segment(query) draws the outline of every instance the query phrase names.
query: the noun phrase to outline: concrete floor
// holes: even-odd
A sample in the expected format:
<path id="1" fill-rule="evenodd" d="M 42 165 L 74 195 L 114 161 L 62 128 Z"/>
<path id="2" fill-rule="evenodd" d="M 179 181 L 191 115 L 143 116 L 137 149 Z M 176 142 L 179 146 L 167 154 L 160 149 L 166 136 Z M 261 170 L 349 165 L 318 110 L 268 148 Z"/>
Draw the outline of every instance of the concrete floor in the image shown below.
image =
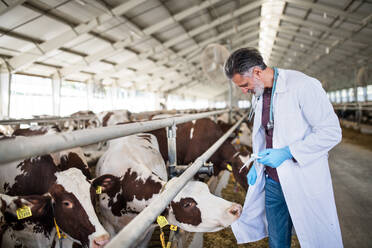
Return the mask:
<path id="1" fill-rule="evenodd" d="M 330 152 L 329 160 L 333 182 L 336 204 L 345 248 L 349 247 L 368 248 L 372 247 L 372 151 L 368 150 L 363 147 L 344 142 L 342 142 Z"/>

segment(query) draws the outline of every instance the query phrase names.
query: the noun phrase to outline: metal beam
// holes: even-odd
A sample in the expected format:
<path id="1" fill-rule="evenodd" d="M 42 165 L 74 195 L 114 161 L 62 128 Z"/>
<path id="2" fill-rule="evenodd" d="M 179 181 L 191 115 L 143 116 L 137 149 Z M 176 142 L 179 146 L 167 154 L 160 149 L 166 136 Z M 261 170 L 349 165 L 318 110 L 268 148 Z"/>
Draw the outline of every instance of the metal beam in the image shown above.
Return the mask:
<path id="1" fill-rule="evenodd" d="M 257 9 L 263 2 L 262 0 L 258 1 L 256 1 L 239 8 L 239 9 L 232 12 L 233 13 L 226 14 L 214 20 L 210 23 L 201 26 L 192 30 L 191 30 L 185 34 L 181 35 L 170 40 L 165 42 L 164 45 L 166 47 L 170 47 L 174 45 L 184 41 L 188 39 L 204 32 L 212 28 L 222 24 L 229 21 L 233 18 L 235 18 L 253 10 Z M 154 49 L 157 50 L 157 47 Z"/>
<path id="2" fill-rule="evenodd" d="M 338 9 L 334 6 L 331 6 L 316 2 L 300 0 L 284 0 L 287 2 L 298 6 L 317 10 L 322 13 L 333 14 L 333 15 L 343 17 L 360 24 L 364 23 L 362 22 L 363 18 L 360 17 L 360 15 L 349 13 L 340 9 Z"/>
<path id="3" fill-rule="evenodd" d="M 146 35 L 150 35 L 158 31 L 167 26 L 171 25 L 172 23 L 180 21 L 191 15 L 196 13 L 213 5 L 221 1 L 222 0 L 208 0 L 210 1 L 205 1 L 195 6 L 194 6 L 182 11 L 181 12 L 169 17 L 166 19 L 148 27 L 143 30 L 143 31 Z"/>
<path id="4" fill-rule="evenodd" d="M 66 76 L 75 73 L 89 65 L 89 64 L 100 60 L 110 56 L 118 52 L 123 51 L 129 51 L 124 48 L 131 45 L 139 39 L 135 36 L 131 35 L 129 39 L 121 40 L 116 42 L 110 46 L 101 50 L 94 54 L 88 56 L 70 66 L 61 69 L 61 75 Z M 158 23 L 146 28 L 142 31 L 145 35 L 150 35 L 155 32 L 163 28 L 163 25 L 168 25 L 176 21 L 179 21 L 187 17 L 216 3 L 222 0 L 215 0 L 213 1 L 208 1 L 180 12 Z M 146 59 L 152 55 L 153 55 L 156 49 L 151 49 L 145 52 L 144 52 L 139 55 L 141 59 Z M 164 46 L 160 45 L 156 47 L 164 51 Z"/>
<path id="5" fill-rule="evenodd" d="M 342 38 L 333 43 L 329 49 L 328 55 L 332 51 L 342 43 L 343 43 L 347 40 L 351 40 L 354 35 L 356 34 L 366 26 L 368 25 L 368 22 L 363 22 L 362 26 L 355 30 L 346 32 L 342 31 Z M 329 28 L 327 25 L 327 29 L 322 31 L 324 32 L 319 36 L 318 40 L 320 40 L 324 39 L 330 34 L 334 35 L 335 33 L 330 32 L 330 29 L 336 31 L 341 31 L 339 27 L 342 24 L 343 20 L 339 23 L 338 28 L 332 26 L 336 23 L 337 19 L 334 19 Z M 319 60 L 322 56 L 316 56 L 315 59 L 310 62 L 307 66 L 301 68 L 305 68 L 305 70 L 310 66 L 314 64 L 315 61 Z M 312 48 L 317 47 L 315 46 L 319 45 L 319 41 L 316 41 Z M 346 10 L 350 5 L 349 3 L 344 9 Z M 370 39 L 366 39 L 366 36 L 362 39 L 369 41 L 370 41 Z M 356 7 L 360 6 L 360 4 Z"/>
<path id="6" fill-rule="evenodd" d="M 258 40 L 259 39 L 253 39 L 252 41 L 252 38 L 254 38 L 259 35 L 259 31 L 255 30 L 256 31 L 250 32 L 246 35 L 241 37 L 236 40 L 235 41 L 234 43 L 238 44 L 244 42 L 249 42 L 245 45 L 248 46 L 255 44 Z M 199 58 L 200 60 L 200 54 L 202 51 L 202 49 L 198 49 L 194 56 L 189 58 L 190 63 L 191 62 L 196 62 Z M 239 46 L 234 46 L 234 49 L 231 50 L 233 50 L 237 48 Z"/>
<path id="7" fill-rule="evenodd" d="M 83 130 L 74 131 L 69 133 L 53 134 L 31 137 L 18 137 L 15 139 L 2 140 L 0 143 L 0 164 L 7 163 L 13 161 L 51 153 L 79 146 L 83 146 L 97 143 L 103 141 L 133 134 L 140 132 L 144 132 L 166 127 L 175 124 L 179 124 L 207 117 L 211 115 L 225 113 L 227 110 L 216 111 L 171 118 L 142 122 L 133 123 L 114 126 Z"/>
<path id="8" fill-rule="evenodd" d="M 8 61 L 13 70 L 17 71 L 21 69 L 53 51 L 62 47 L 63 45 L 72 40 L 78 38 L 92 30 L 103 23 L 109 20 L 114 16 L 121 15 L 131 9 L 148 0 L 129 0 L 129 1 L 118 6 L 112 9 L 110 13 L 105 13 L 95 17 L 84 23 L 78 25 L 49 40 L 35 46 L 36 47 L 12 58 Z"/>
<path id="9" fill-rule="evenodd" d="M 317 57 L 313 60 L 311 61 L 306 65 L 304 67 L 306 70 L 309 66 L 310 67 L 317 61 L 324 56 L 329 54 L 333 52 L 334 52 L 335 49 L 345 42 L 350 38 L 354 36 L 355 35 L 354 32 L 353 33 L 349 35 L 349 36 L 342 40 L 334 44 L 329 48 L 329 52 L 327 54 L 325 53 L 319 57 Z M 360 55 L 357 53 L 351 56 L 357 56 L 361 57 L 368 58 L 368 54 L 367 56 Z M 360 27 L 359 31 L 360 30 L 367 26 L 369 24 L 364 24 Z"/>
<path id="10" fill-rule="evenodd" d="M 254 27 L 254 26 L 259 24 L 261 17 L 259 17 L 238 26 L 236 30 L 235 29 L 231 29 L 221 33 L 216 37 L 213 37 L 203 41 L 199 43 L 199 46 L 203 47 L 209 44 L 214 42 L 225 38 L 233 34 L 238 32 L 242 32 L 246 29 Z M 194 45 L 187 48 L 177 53 L 178 55 L 183 56 L 194 51 L 194 50 L 198 49 L 198 45 Z M 254 33 L 258 34 L 258 29 Z"/>
<path id="11" fill-rule="evenodd" d="M 17 6 L 25 2 L 27 0 L 11 0 L 9 1 L 1 1 L 0 4 L 0 16 L 7 13 L 8 12 Z"/>
<path id="12" fill-rule="evenodd" d="M 283 57 L 286 54 L 288 54 L 289 51 L 294 51 L 301 55 L 308 56 L 311 54 L 306 53 L 305 48 L 303 50 L 301 47 L 298 43 L 295 43 L 291 40 L 286 38 L 278 37 L 277 36 L 276 40 L 280 45 L 280 42 L 283 46 L 287 46 L 291 45 L 291 48 L 285 47 L 282 48 L 287 48 L 287 52 L 288 53 L 283 53 Z M 350 53 L 346 52 L 343 51 L 345 50 L 338 50 L 337 53 L 341 56 L 350 56 L 354 54 L 355 56 L 355 50 Z M 322 54 L 327 52 L 325 50 L 324 47 L 321 49 L 312 50 L 312 53 L 318 53 Z M 298 49 L 296 50 L 293 48 L 299 48 L 299 51 Z M 304 62 L 304 60 L 300 60 L 303 62 Z"/>
<path id="13" fill-rule="evenodd" d="M 234 30 L 229 30 L 220 34 L 216 37 L 211 38 L 204 41 L 187 49 L 177 53 L 177 54 L 173 55 L 166 59 L 155 62 L 156 65 L 161 66 L 167 64 L 170 59 L 173 60 L 177 60 L 177 58 L 181 57 L 181 58 L 189 52 L 187 51 L 191 52 L 191 51 L 199 48 L 199 46 L 203 47 L 212 42 L 214 42 L 224 38 L 234 33 L 236 31 Z M 133 59 L 120 64 L 115 66 L 114 68 L 97 75 L 98 78 L 104 78 L 108 77 L 117 72 L 118 72 L 123 69 L 127 68 L 128 63 L 133 63 L 134 61 L 132 60 L 140 60 L 142 55 L 138 55 L 140 56 L 137 56 Z M 258 24 L 260 22 L 261 18 L 257 18 L 255 19 L 247 22 L 239 26 L 238 26 L 237 30 L 241 30 L 242 31 L 245 29 Z M 258 30 L 251 34 L 253 35 L 254 34 L 258 34 Z"/>

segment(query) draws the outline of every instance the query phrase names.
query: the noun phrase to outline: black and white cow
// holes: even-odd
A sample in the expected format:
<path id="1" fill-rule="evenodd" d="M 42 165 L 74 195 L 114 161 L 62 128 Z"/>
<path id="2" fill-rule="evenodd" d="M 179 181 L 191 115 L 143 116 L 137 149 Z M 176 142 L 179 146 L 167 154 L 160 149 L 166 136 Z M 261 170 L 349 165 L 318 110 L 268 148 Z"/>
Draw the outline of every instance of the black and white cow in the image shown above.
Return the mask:
<path id="1" fill-rule="evenodd" d="M 110 141 L 109 148 L 99 161 L 97 165 L 96 173 L 101 179 L 94 181 L 93 187 L 102 186 L 103 192 L 99 197 L 99 204 L 102 216 L 102 223 L 111 235 L 115 235 L 155 199 L 156 199 L 164 188 L 172 187 L 169 182 L 167 185 L 167 173 L 164 161 L 160 153 L 156 137 L 150 134 L 137 134 Z M 185 186 L 172 201 L 163 213 L 171 224 L 179 226 L 180 228 L 190 232 L 211 232 L 220 230 L 232 224 L 240 215 L 242 207 L 238 204 L 224 200 L 211 194 L 206 184 L 201 182 L 194 181 L 190 181 Z M 150 227 L 149 232 L 152 232 L 154 227 Z"/>
<path id="2" fill-rule="evenodd" d="M 68 238 L 68 243 L 76 242 L 84 247 L 101 247 L 109 241 L 109 235 L 100 223 L 96 214 L 93 203 L 95 195 L 90 182 L 84 174 L 89 175 L 85 168 L 86 164 L 80 159 L 78 155 L 71 150 L 68 152 L 63 152 L 50 155 L 39 156 L 29 159 L 7 163 L 0 166 L 0 192 L 8 195 L 15 196 L 22 196 L 34 205 L 35 214 L 31 217 L 19 220 L 13 215 L 5 215 L 6 229 L 1 231 L 1 247 L 51 247 L 55 244 L 56 234 L 56 230 L 54 222 L 54 218 L 62 232 L 66 234 Z"/>

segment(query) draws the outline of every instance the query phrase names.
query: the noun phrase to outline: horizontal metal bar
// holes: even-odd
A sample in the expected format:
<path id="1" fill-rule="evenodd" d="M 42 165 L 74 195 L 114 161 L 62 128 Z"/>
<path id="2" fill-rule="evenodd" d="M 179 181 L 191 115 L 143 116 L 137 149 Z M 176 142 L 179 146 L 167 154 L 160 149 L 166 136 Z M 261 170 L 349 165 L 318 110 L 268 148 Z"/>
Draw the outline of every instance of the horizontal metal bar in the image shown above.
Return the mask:
<path id="1" fill-rule="evenodd" d="M 28 123 L 35 123 L 33 122 L 40 123 L 51 123 L 63 121 L 74 120 L 78 120 L 76 121 L 83 120 L 89 120 L 97 117 L 93 115 L 89 116 L 73 117 L 60 117 L 44 118 L 40 118 L 20 119 L 16 119 L 4 120 L 0 120 L 0 125 L 10 125 Z"/>
<path id="2" fill-rule="evenodd" d="M 230 110 L 220 110 L 178 117 L 169 118 L 150 121 L 133 123 L 107 127 L 103 127 L 92 129 L 81 130 L 57 134 L 50 134 L 41 136 L 27 137 L 23 137 L 19 136 L 14 139 L 6 139 L 0 141 L 0 164 L 27 158 L 34 156 L 47 154 L 79 146 L 85 146 L 103 141 L 137 133 L 140 132 L 144 132 L 166 127 L 174 124 L 179 124 L 207 117 L 211 115 L 220 114 L 228 112 Z"/>
<path id="3" fill-rule="evenodd" d="M 230 135 L 241 123 L 247 116 L 247 113 L 204 153 L 199 157 L 195 161 L 180 177 L 176 177 L 169 182 L 165 191 L 161 193 L 157 199 L 156 199 L 136 217 L 108 243 L 105 247 L 109 248 L 114 247 L 130 247 L 146 230 L 154 221 L 156 218 L 182 189 L 186 184 L 198 171 L 201 167 L 223 143 Z"/>

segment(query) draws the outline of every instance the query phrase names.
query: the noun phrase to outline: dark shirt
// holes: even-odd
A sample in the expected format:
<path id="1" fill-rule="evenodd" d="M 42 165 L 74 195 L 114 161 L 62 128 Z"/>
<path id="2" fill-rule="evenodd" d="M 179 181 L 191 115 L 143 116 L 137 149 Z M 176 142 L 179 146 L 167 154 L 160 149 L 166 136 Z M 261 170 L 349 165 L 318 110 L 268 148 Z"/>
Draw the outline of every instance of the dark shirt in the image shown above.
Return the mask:
<path id="1" fill-rule="evenodd" d="M 272 88 L 266 88 L 264 89 L 263 98 L 262 121 L 261 123 L 264 128 L 265 132 L 266 148 L 272 148 L 273 134 L 273 128 L 271 129 L 267 129 L 267 123 L 269 122 L 270 118 L 270 108 L 271 96 Z M 278 174 L 276 169 L 268 166 L 265 166 L 265 170 L 269 177 L 278 182 L 279 182 Z"/>

